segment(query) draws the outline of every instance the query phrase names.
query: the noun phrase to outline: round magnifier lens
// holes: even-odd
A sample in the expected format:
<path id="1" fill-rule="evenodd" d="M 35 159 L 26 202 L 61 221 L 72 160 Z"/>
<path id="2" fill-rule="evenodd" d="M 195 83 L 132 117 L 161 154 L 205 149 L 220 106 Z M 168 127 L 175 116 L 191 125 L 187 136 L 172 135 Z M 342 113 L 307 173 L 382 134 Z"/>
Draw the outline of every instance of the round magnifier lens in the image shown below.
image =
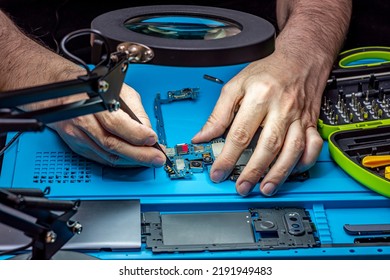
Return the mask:
<path id="1" fill-rule="evenodd" d="M 230 65 L 251 62 L 267 56 L 273 52 L 275 47 L 275 30 L 272 24 L 265 20 L 254 15 L 234 10 L 213 7 L 189 5 L 155 5 L 129 8 L 112 11 L 99 16 L 93 20 L 91 24 L 92 28 L 99 30 L 109 41 L 109 49 L 115 51 L 118 45 L 127 42 L 136 42 L 150 47 L 155 55 L 150 63 L 155 65 L 188 66 L 194 67 L 203 66 L 217 66 Z"/>
<path id="2" fill-rule="evenodd" d="M 241 32 L 242 28 L 238 24 L 224 20 L 219 20 L 190 16 L 161 16 L 157 17 L 143 17 L 133 18 L 125 22 L 125 27 L 130 30 L 138 33 L 161 38 L 189 40 L 211 40 L 224 38 L 233 36 Z"/>

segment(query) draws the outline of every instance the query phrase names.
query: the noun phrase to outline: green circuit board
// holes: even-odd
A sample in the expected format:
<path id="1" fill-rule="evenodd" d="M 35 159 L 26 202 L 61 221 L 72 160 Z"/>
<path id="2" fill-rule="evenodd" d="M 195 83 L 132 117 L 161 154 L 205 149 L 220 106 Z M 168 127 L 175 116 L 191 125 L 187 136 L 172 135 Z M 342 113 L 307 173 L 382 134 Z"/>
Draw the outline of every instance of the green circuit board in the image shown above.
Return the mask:
<path id="1" fill-rule="evenodd" d="M 166 148 L 166 153 L 172 162 L 177 172 L 176 173 L 166 169 L 168 175 L 171 179 L 190 178 L 195 173 L 201 173 L 205 171 L 208 172 L 210 169 L 212 164 L 221 152 L 225 142 L 224 138 L 219 138 L 207 143 L 197 144 L 186 144 L 188 143 L 178 144 L 171 148 Z M 241 155 L 228 179 L 235 181 L 241 173 L 241 172 L 249 160 L 253 152 L 253 148 L 247 148 Z"/>

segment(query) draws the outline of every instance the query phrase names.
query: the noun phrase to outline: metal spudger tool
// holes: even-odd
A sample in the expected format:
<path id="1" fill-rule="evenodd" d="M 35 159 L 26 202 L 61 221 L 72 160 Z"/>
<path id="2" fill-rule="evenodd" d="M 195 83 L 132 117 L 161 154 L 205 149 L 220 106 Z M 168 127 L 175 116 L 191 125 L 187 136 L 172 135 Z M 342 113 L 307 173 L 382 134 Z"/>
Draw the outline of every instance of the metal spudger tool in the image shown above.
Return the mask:
<path id="1" fill-rule="evenodd" d="M 141 124 L 143 124 L 130 108 L 124 101 L 122 98 L 119 98 L 120 104 L 120 108 L 126 113 L 134 120 Z M 174 166 L 172 162 L 161 147 L 158 143 L 158 142 L 151 146 L 159 150 L 165 155 L 166 159 L 166 165 L 177 174 L 179 174 L 178 173 Z"/>

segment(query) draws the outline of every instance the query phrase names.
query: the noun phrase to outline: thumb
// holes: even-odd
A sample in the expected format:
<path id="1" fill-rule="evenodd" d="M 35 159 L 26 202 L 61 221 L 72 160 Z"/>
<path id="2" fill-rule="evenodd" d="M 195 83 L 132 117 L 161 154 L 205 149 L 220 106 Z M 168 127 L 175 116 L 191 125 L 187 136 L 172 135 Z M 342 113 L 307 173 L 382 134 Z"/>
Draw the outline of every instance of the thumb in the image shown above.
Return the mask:
<path id="1" fill-rule="evenodd" d="M 207 121 L 200 131 L 192 138 L 192 142 L 195 143 L 207 142 L 217 137 L 220 137 L 227 129 L 230 125 L 234 117 L 235 112 L 238 107 L 241 100 L 241 95 L 237 85 L 234 85 L 230 82 L 224 86 L 222 90 L 219 98 L 212 112 Z"/>

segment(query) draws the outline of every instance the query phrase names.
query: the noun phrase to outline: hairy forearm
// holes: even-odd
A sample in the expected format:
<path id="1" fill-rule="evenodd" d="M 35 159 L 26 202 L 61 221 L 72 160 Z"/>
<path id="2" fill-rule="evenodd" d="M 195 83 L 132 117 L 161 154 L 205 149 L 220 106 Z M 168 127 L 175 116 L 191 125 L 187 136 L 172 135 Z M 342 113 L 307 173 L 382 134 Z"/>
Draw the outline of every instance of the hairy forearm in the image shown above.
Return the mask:
<path id="1" fill-rule="evenodd" d="M 0 59 L 1 63 L 0 68 L 0 91 L 4 91 L 43 84 L 72 79 L 85 72 L 81 68 L 34 41 L 23 34 L 7 16 L 0 10 Z"/>
<path id="2" fill-rule="evenodd" d="M 330 68 L 340 49 L 345 39 L 349 24 L 352 6 L 351 0 L 278 0 L 277 7 L 278 24 L 281 31 L 276 41 L 276 50 L 287 53 L 291 58 L 301 60 L 302 63 L 310 63 L 310 59 L 314 63 L 320 64 L 330 69 Z"/>

